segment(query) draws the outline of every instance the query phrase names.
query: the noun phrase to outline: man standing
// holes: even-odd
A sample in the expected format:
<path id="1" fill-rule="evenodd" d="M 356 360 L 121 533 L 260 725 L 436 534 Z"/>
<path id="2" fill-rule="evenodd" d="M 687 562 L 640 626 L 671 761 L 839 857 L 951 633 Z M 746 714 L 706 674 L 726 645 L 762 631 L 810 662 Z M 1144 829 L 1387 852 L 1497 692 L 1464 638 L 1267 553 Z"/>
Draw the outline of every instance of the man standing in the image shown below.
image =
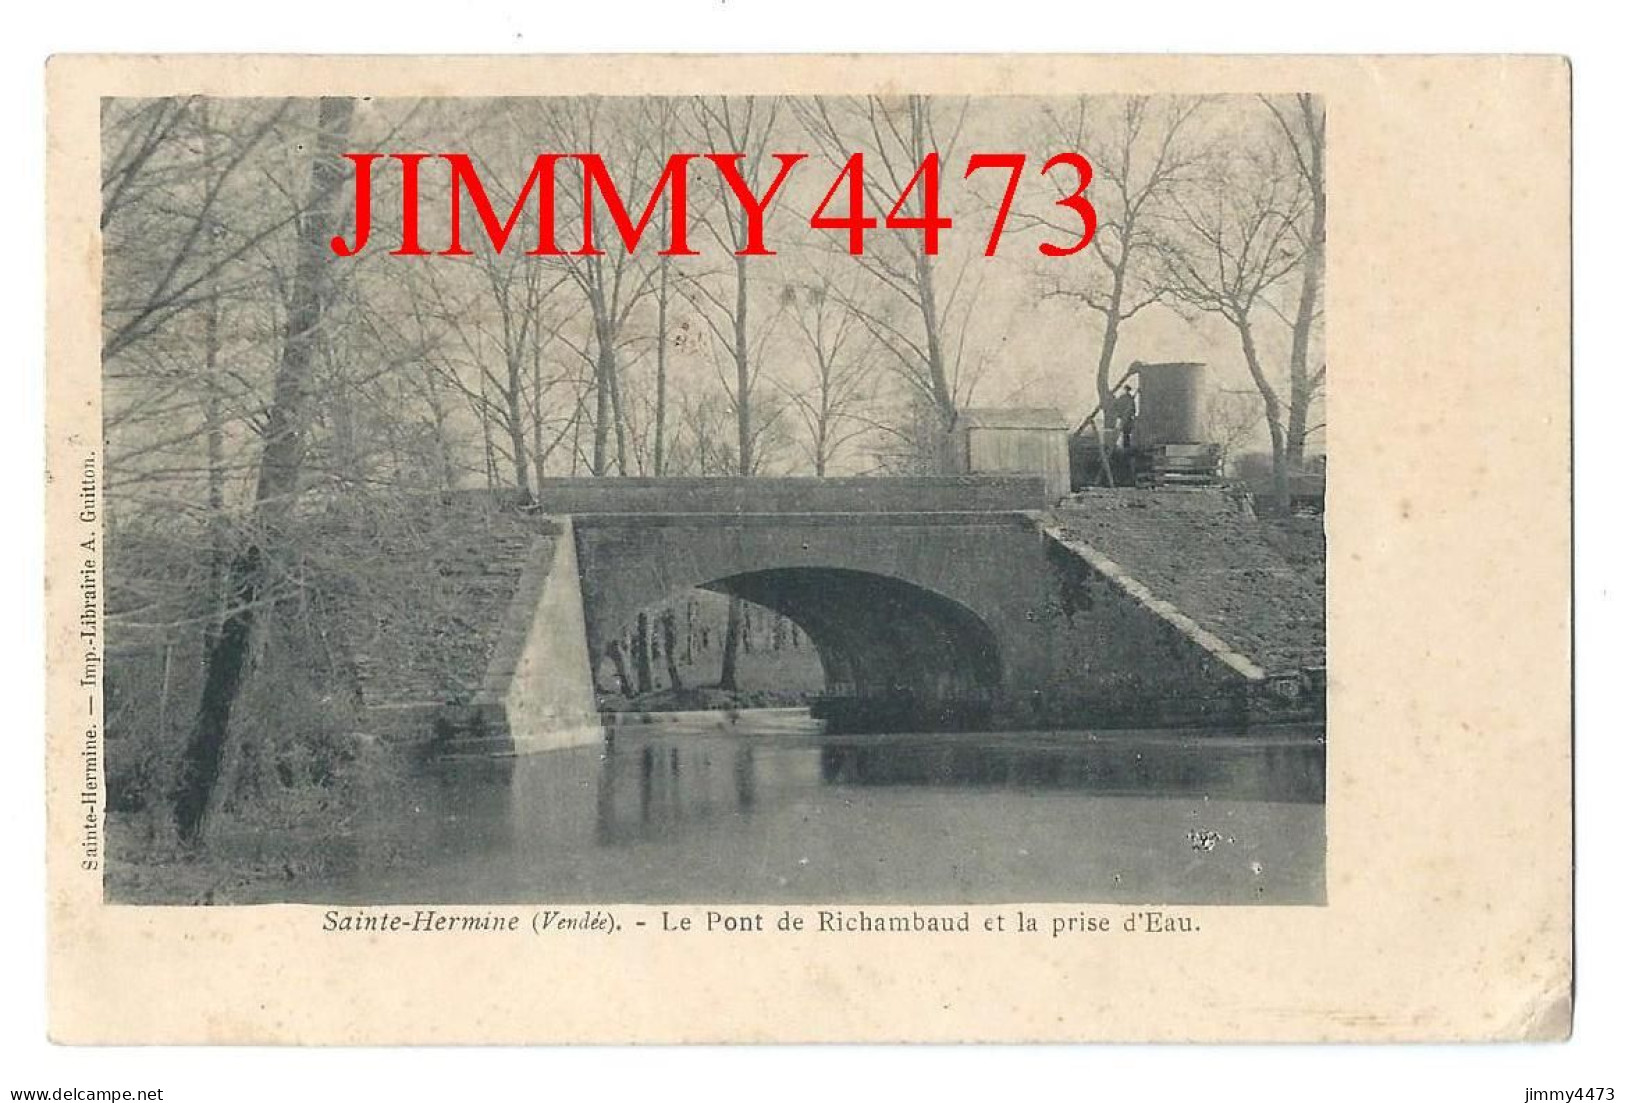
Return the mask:
<path id="1" fill-rule="evenodd" d="M 1122 449 L 1126 451 L 1132 448 L 1134 427 L 1137 411 L 1136 397 L 1131 386 L 1125 386 L 1123 393 L 1116 398 L 1113 404 L 1113 415 L 1120 428 L 1119 438 Z"/>

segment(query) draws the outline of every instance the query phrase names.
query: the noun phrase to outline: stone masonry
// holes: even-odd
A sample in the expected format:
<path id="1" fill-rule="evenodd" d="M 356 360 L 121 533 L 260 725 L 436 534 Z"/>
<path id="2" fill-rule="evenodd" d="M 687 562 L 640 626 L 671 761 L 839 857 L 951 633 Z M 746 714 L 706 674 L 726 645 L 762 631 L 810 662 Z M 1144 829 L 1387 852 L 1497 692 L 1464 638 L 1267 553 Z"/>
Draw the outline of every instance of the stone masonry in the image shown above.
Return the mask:
<path id="1" fill-rule="evenodd" d="M 736 593 L 792 617 L 819 646 L 840 692 L 993 701 L 996 721 L 1006 726 L 1229 723 L 1248 712 L 1270 682 L 1324 666 L 1324 583 L 1272 544 L 1245 500 L 1220 490 L 1087 490 L 1048 510 L 1034 508 L 1024 483 L 935 482 L 910 497 L 881 479 L 849 496 L 835 482 L 724 480 L 663 488 L 648 480 L 573 481 L 542 490 L 572 510 L 552 514 L 468 495 L 426 505 L 421 523 L 351 523 L 346 533 L 397 565 L 342 591 L 346 630 L 362 697 L 382 730 L 421 739 L 431 730 L 495 749 L 542 747 L 595 738 L 591 670 L 594 651 L 639 609 L 696 585 Z M 897 509 L 922 494 L 939 509 L 920 512 Z"/>

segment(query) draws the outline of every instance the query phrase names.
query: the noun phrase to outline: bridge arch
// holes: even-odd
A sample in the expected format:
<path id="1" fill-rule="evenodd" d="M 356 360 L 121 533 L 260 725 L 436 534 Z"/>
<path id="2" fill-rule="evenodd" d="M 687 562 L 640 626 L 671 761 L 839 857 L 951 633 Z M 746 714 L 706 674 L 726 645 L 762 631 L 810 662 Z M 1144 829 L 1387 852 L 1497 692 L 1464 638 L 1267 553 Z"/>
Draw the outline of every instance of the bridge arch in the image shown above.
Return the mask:
<path id="1" fill-rule="evenodd" d="M 594 664 L 637 615 L 694 588 L 732 594 L 780 613 L 800 626 L 823 659 L 828 686 L 837 693 L 877 696 L 901 692 L 927 700 L 1025 693 L 1040 670 L 1048 643 L 1037 629 L 1051 596 L 1041 538 L 1028 519 L 1018 514 L 684 514 L 576 514 L 573 521 L 588 649 Z"/>
<path id="2" fill-rule="evenodd" d="M 800 565 L 747 570 L 700 581 L 692 587 L 746 600 L 781 615 L 796 624 L 819 654 L 827 690 L 837 695 L 872 697 L 905 694 L 926 700 L 946 700 L 995 692 L 1002 683 L 1001 651 L 994 630 L 966 605 L 917 582 L 881 573 L 844 567 Z M 636 597 L 614 603 L 618 620 L 605 619 L 589 631 L 594 662 L 637 614 L 681 594 L 649 587 Z"/>
<path id="3" fill-rule="evenodd" d="M 1001 681 L 1000 651 L 992 629 L 964 605 L 919 585 L 886 575 L 843 568 L 793 567 L 746 572 L 707 582 L 702 588 L 742 598 L 778 612 L 800 625 L 819 652 L 830 690 L 868 697 L 905 692 L 928 698 L 947 698 L 996 689 Z"/>

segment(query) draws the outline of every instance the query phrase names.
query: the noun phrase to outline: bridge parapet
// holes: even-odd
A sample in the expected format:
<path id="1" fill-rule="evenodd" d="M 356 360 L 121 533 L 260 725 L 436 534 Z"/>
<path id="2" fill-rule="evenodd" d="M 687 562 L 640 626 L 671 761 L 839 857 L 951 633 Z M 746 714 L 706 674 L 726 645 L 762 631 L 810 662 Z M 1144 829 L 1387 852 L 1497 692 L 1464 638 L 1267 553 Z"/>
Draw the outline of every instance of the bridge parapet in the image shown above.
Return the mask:
<path id="1" fill-rule="evenodd" d="M 1043 478 L 1036 475 L 993 475 L 895 478 L 727 477 L 669 478 L 559 478 L 542 480 L 535 495 L 538 508 L 548 514 L 827 514 L 878 513 L 968 513 L 1043 510 L 1048 504 Z"/>

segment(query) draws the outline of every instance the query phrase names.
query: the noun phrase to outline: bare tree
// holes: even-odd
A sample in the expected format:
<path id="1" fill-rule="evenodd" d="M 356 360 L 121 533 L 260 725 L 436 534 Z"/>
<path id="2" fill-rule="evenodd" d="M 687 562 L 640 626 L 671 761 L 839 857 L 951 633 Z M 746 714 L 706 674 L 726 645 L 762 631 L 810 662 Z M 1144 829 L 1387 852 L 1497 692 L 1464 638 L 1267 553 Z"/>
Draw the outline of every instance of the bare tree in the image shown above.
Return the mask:
<path id="1" fill-rule="evenodd" d="M 1224 456 L 1233 457 L 1248 440 L 1252 439 L 1262 418 L 1262 402 L 1255 390 L 1220 389 L 1211 393 L 1206 404 L 1202 429 L 1205 439 L 1219 445 Z"/>
<path id="2" fill-rule="evenodd" d="M 892 233 L 874 235 L 873 244 L 853 258 L 885 294 L 847 299 L 881 347 L 888 351 L 901 375 L 935 412 L 934 440 L 919 442 L 922 449 L 935 455 L 958 403 L 968 328 L 964 322 L 977 288 L 970 264 L 961 263 L 945 280 L 940 260 L 927 246 L 925 233 Z M 796 114 L 830 163 L 843 166 L 855 150 L 866 154 L 862 192 L 873 215 L 895 211 L 902 217 L 924 218 L 925 187 L 911 185 L 929 156 L 937 156 L 940 164 L 949 162 L 969 112 L 969 100 L 943 100 L 910 94 L 904 97 L 816 98 L 795 101 Z"/>
<path id="3" fill-rule="evenodd" d="M 1044 109 L 1044 137 L 1060 148 L 1087 152 L 1095 177 L 1089 194 L 1098 219 L 1094 239 L 1086 255 L 1094 261 L 1080 270 L 1045 264 L 1041 295 L 1076 302 L 1102 318 L 1102 333 L 1093 375 L 1101 426 L 1108 431 L 1115 426 L 1112 369 L 1122 325 L 1164 297 L 1164 289 L 1156 279 L 1155 252 L 1160 227 L 1158 205 L 1198 169 L 1205 151 L 1193 137 L 1191 124 L 1203 104 L 1200 98 L 1174 97 L 1153 102 L 1143 95 L 1109 99 L 1079 96 L 1063 109 Z M 1075 220 L 1062 224 L 1046 213 L 1024 213 L 1022 224 L 1048 227 L 1064 234 L 1077 232 Z M 1098 434 L 1103 476 L 1111 486 L 1111 464 L 1106 460 L 1107 432 Z M 1061 196 L 1072 186 L 1056 173 L 1050 177 Z"/>
<path id="4" fill-rule="evenodd" d="M 753 324 L 751 274 L 762 258 L 746 254 L 750 243 L 750 222 L 743 204 L 734 201 L 730 186 L 720 180 L 712 202 L 700 207 L 700 218 L 716 245 L 730 258 L 722 272 L 690 272 L 679 286 L 724 352 L 733 370 L 720 380 L 734 410 L 737 470 L 740 475 L 755 475 L 759 465 L 758 438 L 771 427 L 772 417 L 760 419 L 756 391 L 763 350 L 779 311 Z M 751 194 L 762 196 L 781 166 L 768 167 L 768 152 L 781 106 L 777 98 L 698 98 L 693 103 L 692 127 L 702 148 L 739 154 L 734 167 Z M 737 689 L 737 666 L 743 617 L 741 600 L 731 596 L 719 684 L 725 691 Z"/>
<path id="5" fill-rule="evenodd" d="M 698 476 L 734 475 L 738 473 L 737 451 L 731 402 L 715 388 L 690 388 L 679 393 L 668 470 L 673 475 Z"/>
<path id="6" fill-rule="evenodd" d="M 203 133 L 198 126 L 198 100 L 153 100 L 128 114 L 107 117 L 108 144 L 115 150 L 103 170 L 103 247 L 129 269 L 145 263 L 140 279 L 123 280 L 104 305 L 103 359 L 112 359 L 182 319 L 208 299 L 231 288 L 223 276 L 230 267 L 288 227 L 285 219 L 272 214 L 244 227 L 226 243 L 219 233 L 221 208 L 246 173 L 256 152 L 283 121 L 289 101 L 273 101 L 245 125 Z M 162 201 L 195 181 L 203 181 L 197 202 L 178 204 Z M 143 250 L 143 244 L 161 242 L 161 247 Z M 208 162 L 199 164 L 199 146 Z M 110 103 L 103 113 L 118 111 Z"/>
<path id="7" fill-rule="evenodd" d="M 309 167 L 308 197 L 299 224 L 297 261 L 288 293 L 288 307 L 253 507 L 256 535 L 235 554 L 227 570 L 226 587 L 230 608 L 205 650 L 203 691 L 182 762 L 176 793 L 176 821 L 182 838 L 193 843 L 201 838 L 215 789 L 265 580 L 268 555 L 299 484 L 311 395 L 311 376 L 331 291 L 329 239 L 343 223 L 341 159 L 354 113 L 354 100 L 326 97 L 319 102 Z"/>
<path id="8" fill-rule="evenodd" d="M 483 251 L 468 260 L 479 281 L 479 294 L 449 301 L 440 280 L 429 280 L 442 322 L 456 335 L 463 350 L 465 372 L 450 371 L 445 378 L 466 396 L 484 423 L 493 423 L 500 428 L 515 487 L 524 501 L 532 500 L 532 461 L 541 462 L 543 411 L 548 392 L 564 380 L 554 372 L 543 368 L 544 358 L 568 316 L 557 310 L 553 298 L 569 277 L 526 258 Z M 478 382 L 471 387 L 463 375 L 473 372 Z"/>
<path id="9" fill-rule="evenodd" d="M 807 282 L 785 284 L 781 296 L 812 371 L 811 385 L 797 388 L 784 384 L 784 390 L 803 425 L 808 455 L 815 475 L 822 478 L 845 446 L 872 430 L 873 422 L 866 412 L 875 396 L 875 347 L 861 319 L 849 304 L 851 296 L 835 290 L 833 275 L 816 271 Z"/>
<path id="10" fill-rule="evenodd" d="M 276 297 L 298 208 L 255 201 L 297 114 L 286 101 L 219 101 L 195 97 L 137 101 L 108 99 L 103 106 L 103 272 L 104 490 L 108 503 L 109 569 L 117 580 L 117 598 L 107 609 L 110 631 L 140 624 L 174 642 L 177 634 L 212 626 L 223 608 L 225 571 L 238 523 L 230 514 L 233 504 L 253 488 L 254 463 L 245 450 L 265 432 L 264 398 L 280 324 Z M 204 533 L 203 579 L 194 575 L 199 530 Z"/>
<path id="11" fill-rule="evenodd" d="M 672 283 L 672 257 L 662 252 L 656 262 L 657 276 L 653 293 L 656 313 L 655 334 L 655 388 L 652 437 L 651 473 L 658 477 L 665 474 L 667 454 L 667 433 L 669 414 L 669 392 L 670 326 Z M 644 127 L 654 134 L 657 148 L 663 149 L 669 146 L 678 124 L 678 102 L 668 98 L 656 98 L 645 103 Z M 672 213 L 670 195 L 662 195 L 658 228 L 661 240 L 670 240 Z M 675 688 L 675 666 L 671 673 Z"/>
<path id="12" fill-rule="evenodd" d="M 699 218 L 718 250 L 729 258 L 723 268 L 689 271 L 678 285 L 726 357 L 731 370 L 720 379 L 734 409 L 738 474 L 753 475 L 758 467 L 757 440 L 767 427 L 758 422 L 755 398 L 764 347 L 780 314 L 776 303 L 765 319 L 753 312 L 752 275 L 763 258 L 745 254 L 749 244 L 749 220 L 743 206 L 734 201 L 730 188 L 719 180 L 711 201 L 698 207 Z M 737 172 L 753 195 L 763 195 L 778 166 L 767 157 L 780 109 L 778 99 L 696 99 L 692 107 L 695 139 L 703 148 L 738 152 Z"/>
<path id="13" fill-rule="evenodd" d="M 662 655 L 664 660 L 669 687 L 674 691 L 681 691 L 683 686 L 677 660 L 677 639 L 676 612 L 673 606 L 668 605 L 661 612 L 659 618 L 661 633 Z"/>
<path id="14" fill-rule="evenodd" d="M 1261 320 L 1281 314 L 1273 297 L 1303 261 L 1300 230 L 1309 207 L 1303 180 L 1294 167 L 1284 164 L 1280 149 L 1271 144 L 1239 148 L 1195 185 L 1181 189 L 1173 201 L 1175 234 L 1160 254 L 1170 294 L 1186 306 L 1221 317 L 1235 329 L 1248 370 L 1262 400 L 1264 417 L 1271 439 L 1275 497 L 1282 513 L 1291 508 L 1285 411 L 1260 347 L 1257 328 Z"/>
<path id="15" fill-rule="evenodd" d="M 629 472 L 626 405 L 623 399 L 621 378 L 625 348 L 635 312 L 656 287 L 665 267 L 647 261 L 650 248 L 633 250 L 569 251 L 560 262 L 585 300 L 589 317 L 588 340 L 576 348 L 593 366 L 594 388 L 593 432 L 590 471 L 601 476 L 610 473 L 612 442 L 614 471 L 623 475 Z M 632 106 L 614 104 L 596 96 L 547 101 L 541 110 L 541 127 L 561 149 L 603 151 L 606 160 L 616 164 L 616 178 L 624 194 L 635 204 L 650 193 L 667 161 L 667 149 L 657 144 L 662 138 Z M 573 212 L 577 225 L 590 216 L 596 228 L 608 222 L 599 196 L 590 213 L 579 204 Z M 559 222 L 562 226 L 568 216 L 561 203 Z"/>
<path id="16" fill-rule="evenodd" d="M 1302 257 L 1299 292 L 1292 320 L 1292 336 L 1288 362 L 1289 392 L 1286 443 L 1287 462 L 1296 470 L 1303 467 L 1306 439 L 1318 426 L 1309 425 L 1310 410 L 1325 381 L 1325 363 L 1311 371 L 1311 350 L 1321 317 L 1327 208 L 1325 188 L 1325 159 L 1326 113 L 1317 96 L 1299 92 L 1284 106 L 1268 95 L 1261 98 L 1274 119 L 1303 182 L 1308 198 L 1308 215 L 1301 230 Z"/>

